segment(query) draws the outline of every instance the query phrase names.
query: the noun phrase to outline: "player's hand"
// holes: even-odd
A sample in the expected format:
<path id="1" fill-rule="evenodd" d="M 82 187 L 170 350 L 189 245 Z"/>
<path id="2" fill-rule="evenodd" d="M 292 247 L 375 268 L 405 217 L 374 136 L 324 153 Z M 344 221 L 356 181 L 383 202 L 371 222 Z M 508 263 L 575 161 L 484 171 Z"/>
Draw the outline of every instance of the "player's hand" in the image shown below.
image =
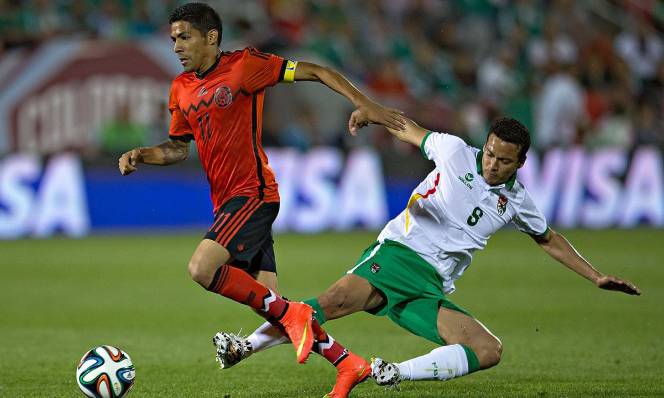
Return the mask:
<path id="1" fill-rule="evenodd" d="M 632 283 L 626 280 L 621 279 L 613 276 L 606 275 L 599 278 L 595 283 L 599 288 L 607 290 L 618 291 L 623 292 L 627 294 L 634 295 L 641 295 L 640 289 Z"/>
<path id="2" fill-rule="evenodd" d="M 141 153 L 139 148 L 137 148 L 123 154 L 119 159 L 118 163 L 120 171 L 122 175 L 128 175 L 136 170 L 136 165 L 142 161 Z"/>
<path id="3" fill-rule="evenodd" d="M 366 116 L 362 110 L 358 109 L 351 113 L 351 115 L 349 119 L 348 126 L 349 131 L 351 135 L 356 136 L 359 130 L 367 126 L 369 122 Z"/>
<path id="4" fill-rule="evenodd" d="M 349 131 L 352 135 L 356 135 L 359 129 L 360 129 L 371 123 L 379 124 L 392 129 L 402 131 L 405 127 L 405 120 L 403 116 L 403 112 L 396 109 L 384 107 L 372 101 L 367 101 L 367 102 L 359 106 L 357 110 L 352 113 L 348 125 Z"/>

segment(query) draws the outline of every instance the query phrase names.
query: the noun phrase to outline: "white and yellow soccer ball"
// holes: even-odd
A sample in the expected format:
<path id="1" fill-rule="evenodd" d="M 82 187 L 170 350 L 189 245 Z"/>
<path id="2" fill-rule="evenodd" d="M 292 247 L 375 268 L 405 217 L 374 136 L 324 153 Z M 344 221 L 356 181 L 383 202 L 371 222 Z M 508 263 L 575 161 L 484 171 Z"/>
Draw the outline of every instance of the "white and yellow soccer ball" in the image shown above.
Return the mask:
<path id="1" fill-rule="evenodd" d="M 135 378 L 135 368 L 128 354 L 120 349 L 109 345 L 104 345 L 92 349 L 85 354 L 81 359 L 77 368 L 76 376 L 78 385 L 81 390 L 87 397 L 94 398 L 120 398 L 125 396 L 133 385 Z"/>

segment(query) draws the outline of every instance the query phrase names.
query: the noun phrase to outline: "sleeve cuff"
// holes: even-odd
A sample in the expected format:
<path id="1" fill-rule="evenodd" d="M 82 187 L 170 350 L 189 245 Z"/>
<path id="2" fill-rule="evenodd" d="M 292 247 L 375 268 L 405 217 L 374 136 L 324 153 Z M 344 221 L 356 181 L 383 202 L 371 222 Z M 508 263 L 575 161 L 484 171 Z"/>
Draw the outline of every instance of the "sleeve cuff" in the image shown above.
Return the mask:
<path id="1" fill-rule="evenodd" d="M 425 159 L 430 160 L 427 155 L 425 149 L 425 145 L 427 140 L 432 133 L 430 130 L 424 137 L 421 142 L 420 145 L 420 150 L 422 154 Z"/>
<path id="2" fill-rule="evenodd" d="M 187 143 L 193 140 L 194 140 L 194 138 L 193 134 L 185 134 L 183 135 L 169 135 L 169 139 L 171 140 L 178 141 L 187 142 Z"/>
<path id="3" fill-rule="evenodd" d="M 547 226 L 542 234 L 533 234 L 531 235 L 537 238 L 542 238 L 546 237 L 550 229 L 547 224 Z"/>

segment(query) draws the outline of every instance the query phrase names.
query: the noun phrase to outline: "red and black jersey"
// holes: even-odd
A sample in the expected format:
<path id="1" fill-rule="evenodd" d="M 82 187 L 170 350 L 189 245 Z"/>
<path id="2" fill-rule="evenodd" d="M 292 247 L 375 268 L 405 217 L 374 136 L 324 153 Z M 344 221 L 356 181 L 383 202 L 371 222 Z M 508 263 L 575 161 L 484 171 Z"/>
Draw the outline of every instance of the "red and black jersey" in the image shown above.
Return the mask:
<path id="1" fill-rule="evenodd" d="M 215 65 L 202 75 L 192 72 L 181 74 L 173 81 L 170 92 L 169 109 L 172 115 L 169 135 L 171 139 L 188 141 L 195 139 L 201 163 L 211 186 L 211 197 L 215 211 L 231 197 L 240 196 L 255 197 L 266 202 L 279 202 L 277 183 L 262 146 L 262 119 L 265 88 L 272 86 L 284 79 L 288 62 L 281 57 L 260 52 L 253 48 L 221 54 Z"/>

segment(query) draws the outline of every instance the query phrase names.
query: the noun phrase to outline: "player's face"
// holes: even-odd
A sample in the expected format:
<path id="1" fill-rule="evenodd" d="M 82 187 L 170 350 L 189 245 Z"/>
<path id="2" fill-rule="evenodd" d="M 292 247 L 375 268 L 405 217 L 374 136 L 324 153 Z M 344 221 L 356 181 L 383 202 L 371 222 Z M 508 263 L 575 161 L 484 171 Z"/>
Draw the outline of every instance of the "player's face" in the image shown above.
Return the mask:
<path id="1" fill-rule="evenodd" d="M 171 24 L 171 38 L 174 43 L 173 49 L 179 59 L 181 64 L 184 68 L 184 72 L 199 71 L 205 61 L 209 58 L 211 53 L 216 54 L 217 49 L 215 44 L 210 45 L 210 37 L 206 37 L 203 33 L 192 26 L 190 22 L 184 21 L 177 21 Z"/>
<path id="2" fill-rule="evenodd" d="M 500 139 L 494 134 L 490 134 L 484 146 L 482 161 L 482 170 L 485 181 L 490 185 L 498 185 L 506 182 L 523 164 L 519 159 L 520 146 Z"/>

